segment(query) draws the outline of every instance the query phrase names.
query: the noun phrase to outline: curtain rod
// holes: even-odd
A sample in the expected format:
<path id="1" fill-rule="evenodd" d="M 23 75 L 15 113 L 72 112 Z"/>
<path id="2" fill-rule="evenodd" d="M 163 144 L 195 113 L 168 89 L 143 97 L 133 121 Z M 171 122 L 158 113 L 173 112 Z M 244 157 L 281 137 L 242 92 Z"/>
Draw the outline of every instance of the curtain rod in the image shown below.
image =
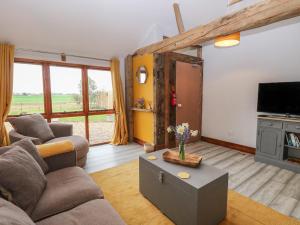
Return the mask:
<path id="1" fill-rule="evenodd" d="M 66 56 L 79 58 L 95 60 L 110 62 L 112 61 L 108 59 L 107 59 L 91 57 L 75 55 L 71 54 L 60 53 L 54 52 L 43 51 L 30 49 L 21 48 L 17 48 L 16 51 L 24 51 L 38 53 L 46 54 L 57 55 L 61 56 L 63 54 Z"/>

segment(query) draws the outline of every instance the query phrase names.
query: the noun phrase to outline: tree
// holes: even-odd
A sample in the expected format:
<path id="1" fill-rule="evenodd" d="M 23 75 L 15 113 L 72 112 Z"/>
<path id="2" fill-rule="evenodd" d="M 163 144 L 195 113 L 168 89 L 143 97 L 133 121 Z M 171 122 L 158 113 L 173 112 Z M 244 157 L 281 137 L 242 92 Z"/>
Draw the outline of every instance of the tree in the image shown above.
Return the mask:
<path id="1" fill-rule="evenodd" d="M 89 99 L 92 104 L 95 101 L 96 97 L 97 84 L 96 83 L 92 78 L 88 77 L 88 89 Z M 82 81 L 81 79 L 79 85 L 78 83 L 79 93 L 81 94 L 74 94 L 73 96 L 74 100 L 78 103 L 76 104 L 81 104 L 82 102 Z"/>

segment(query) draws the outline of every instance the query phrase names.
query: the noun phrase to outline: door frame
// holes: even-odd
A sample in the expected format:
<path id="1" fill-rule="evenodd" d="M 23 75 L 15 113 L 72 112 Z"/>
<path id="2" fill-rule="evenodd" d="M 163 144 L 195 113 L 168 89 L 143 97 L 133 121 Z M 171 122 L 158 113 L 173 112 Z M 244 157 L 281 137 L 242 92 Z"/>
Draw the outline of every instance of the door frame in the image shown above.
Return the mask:
<path id="1" fill-rule="evenodd" d="M 156 149 L 171 148 L 176 146 L 174 135 L 170 135 L 170 134 L 166 132 L 168 126 L 176 121 L 176 108 L 170 106 L 170 95 L 171 85 L 176 85 L 176 61 L 179 61 L 192 64 L 196 64 L 201 66 L 201 82 L 200 86 L 201 98 L 200 121 L 200 127 L 202 127 L 202 114 L 203 92 L 203 59 L 198 57 L 191 56 L 173 52 L 168 52 L 161 54 L 155 54 L 155 62 L 154 75 L 156 79 L 154 79 L 154 97 L 156 109 L 156 115 L 154 119 L 155 128 L 154 137 L 156 146 L 157 145 Z M 201 131 L 200 129 L 198 136 L 201 141 Z"/>

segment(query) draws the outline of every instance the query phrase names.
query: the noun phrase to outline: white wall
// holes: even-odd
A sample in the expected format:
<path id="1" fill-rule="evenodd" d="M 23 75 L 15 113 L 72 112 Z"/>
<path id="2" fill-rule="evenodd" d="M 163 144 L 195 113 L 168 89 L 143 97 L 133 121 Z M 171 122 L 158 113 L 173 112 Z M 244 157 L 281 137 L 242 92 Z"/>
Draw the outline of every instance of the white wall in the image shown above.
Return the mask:
<path id="1" fill-rule="evenodd" d="M 265 82 L 300 81 L 300 19 L 296 18 L 263 28 L 247 32 L 242 33 L 240 46 L 229 48 L 215 48 L 212 42 L 203 48 L 204 61 L 204 77 L 203 128 L 202 132 L 203 136 L 214 138 L 248 146 L 255 147 L 256 139 L 256 119 L 257 115 L 256 111 L 258 88 L 258 83 Z"/>

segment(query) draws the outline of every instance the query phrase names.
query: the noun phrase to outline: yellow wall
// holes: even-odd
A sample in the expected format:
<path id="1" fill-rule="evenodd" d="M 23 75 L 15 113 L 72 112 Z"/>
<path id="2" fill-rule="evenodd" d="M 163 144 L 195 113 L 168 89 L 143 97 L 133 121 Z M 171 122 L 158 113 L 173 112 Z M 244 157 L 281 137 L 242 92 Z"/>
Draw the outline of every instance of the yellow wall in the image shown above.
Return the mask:
<path id="1" fill-rule="evenodd" d="M 135 103 L 137 98 L 144 98 L 146 103 L 146 107 L 149 108 L 148 102 L 150 102 L 153 108 L 153 72 L 154 62 L 153 54 L 147 54 L 140 56 L 134 56 L 133 59 L 133 97 Z M 142 112 L 134 111 L 133 114 L 133 121 L 134 137 L 145 142 L 154 144 L 154 139 L 153 135 L 154 131 L 154 117 L 153 113 L 146 112 Z M 142 65 L 146 67 L 148 72 L 148 76 L 147 80 L 145 84 L 138 84 L 136 77 L 136 73 L 138 69 Z"/>

